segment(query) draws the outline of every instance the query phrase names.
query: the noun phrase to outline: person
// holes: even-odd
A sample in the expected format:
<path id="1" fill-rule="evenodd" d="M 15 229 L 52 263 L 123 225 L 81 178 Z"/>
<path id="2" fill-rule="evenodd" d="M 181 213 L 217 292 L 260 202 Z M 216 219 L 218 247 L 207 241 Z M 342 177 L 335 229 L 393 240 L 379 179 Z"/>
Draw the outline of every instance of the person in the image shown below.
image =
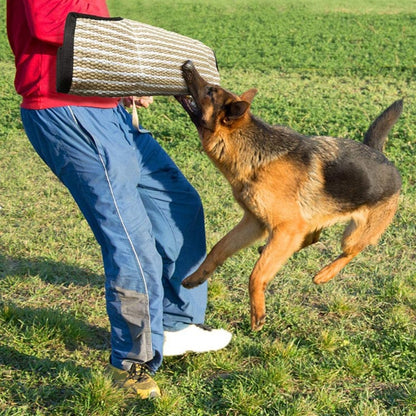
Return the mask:
<path id="1" fill-rule="evenodd" d="M 16 66 L 15 89 L 22 96 L 21 116 L 26 134 L 37 153 L 67 188 L 83 213 L 101 248 L 105 275 L 105 289 L 106 307 L 111 329 L 111 351 L 108 369 L 117 384 L 133 390 L 141 398 L 160 396 L 160 390 L 151 376 L 161 367 L 163 356 L 183 354 L 188 351 L 201 352 L 221 349 L 230 342 L 231 334 L 223 329 L 210 329 L 203 326 L 207 301 L 207 285 L 190 290 L 181 287 L 181 281 L 199 266 L 206 254 L 203 210 L 199 195 L 151 134 L 142 128 L 138 130 L 133 127 L 131 117 L 118 98 L 73 96 L 56 92 L 56 52 L 62 43 L 66 16 L 70 11 L 106 17 L 109 13 L 105 0 L 7 0 L 7 31 Z M 153 100 L 149 97 L 137 98 L 137 104 L 147 107 Z"/>

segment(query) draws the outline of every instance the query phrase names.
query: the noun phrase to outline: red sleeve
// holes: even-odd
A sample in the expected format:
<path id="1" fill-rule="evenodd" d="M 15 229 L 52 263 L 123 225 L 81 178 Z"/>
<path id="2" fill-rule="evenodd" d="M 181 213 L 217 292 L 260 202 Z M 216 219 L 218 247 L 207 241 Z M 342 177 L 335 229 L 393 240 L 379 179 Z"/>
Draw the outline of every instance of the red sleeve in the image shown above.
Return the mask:
<path id="1" fill-rule="evenodd" d="M 32 36 L 42 41 L 58 45 L 62 45 L 64 31 L 65 21 L 69 12 L 76 12 L 106 17 L 110 16 L 108 10 L 105 0 L 24 0 L 24 7 L 29 28 Z"/>

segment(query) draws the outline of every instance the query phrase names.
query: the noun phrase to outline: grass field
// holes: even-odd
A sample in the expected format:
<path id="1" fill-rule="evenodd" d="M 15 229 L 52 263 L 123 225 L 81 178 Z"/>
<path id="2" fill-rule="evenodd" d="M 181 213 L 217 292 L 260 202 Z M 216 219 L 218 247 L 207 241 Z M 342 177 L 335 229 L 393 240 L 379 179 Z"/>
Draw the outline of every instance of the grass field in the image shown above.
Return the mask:
<path id="1" fill-rule="evenodd" d="M 416 415 L 416 187 L 416 91 L 416 1 L 403 0 L 398 7 L 388 0 L 345 1 L 185 0 L 108 0 L 112 15 L 132 18 L 197 38 L 216 50 L 223 86 L 239 94 L 252 86 L 260 89 L 251 109 L 267 121 L 290 126 L 306 134 L 326 134 L 359 140 L 373 118 L 393 101 L 403 96 L 406 108 L 390 136 L 385 154 L 398 166 L 403 178 L 403 190 L 396 218 L 376 247 L 369 248 L 344 269 L 335 280 L 319 288 L 310 281 L 316 271 L 339 253 L 340 226 L 326 230 L 320 242 L 296 254 L 284 267 L 267 290 L 268 321 L 261 333 L 250 332 L 247 279 L 257 257 L 256 247 L 245 250 L 226 262 L 210 281 L 210 299 L 206 323 L 231 330 L 234 336 L 229 348 L 217 353 L 167 358 L 155 377 L 164 394 L 160 401 L 135 402 L 114 389 L 103 373 L 109 351 L 109 327 L 105 310 L 102 267 L 99 249 L 89 229 L 66 190 L 40 161 L 25 137 L 19 115 L 19 99 L 13 89 L 14 67 L 5 32 L 5 4 L 0 7 L 0 415 L 147 415 L 170 416 L 283 415 L 287 416 L 338 415 Z M 140 111 L 141 121 L 167 150 L 201 194 L 206 214 L 207 239 L 210 247 L 239 220 L 241 212 L 233 200 L 228 185 L 203 154 L 194 127 L 174 99 L 158 96 L 150 109 Z"/>

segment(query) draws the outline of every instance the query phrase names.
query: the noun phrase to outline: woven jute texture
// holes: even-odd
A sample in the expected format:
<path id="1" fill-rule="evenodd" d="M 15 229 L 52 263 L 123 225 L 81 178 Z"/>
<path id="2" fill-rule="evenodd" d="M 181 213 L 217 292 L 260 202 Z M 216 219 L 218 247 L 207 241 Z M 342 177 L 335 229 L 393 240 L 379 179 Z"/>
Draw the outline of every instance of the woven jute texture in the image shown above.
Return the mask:
<path id="1" fill-rule="evenodd" d="M 219 84 L 220 80 L 214 52 L 200 41 L 156 27 L 127 19 L 114 20 L 110 19 L 96 19 L 84 15 L 77 17 L 72 39 L 73 45 L 72 77 L 69 94 L 115 97 L 121 96 L 168 95 L 188 94 L 188 90 L 182 76 L 181 67 L 185 61 L 191 60 L 203 78 L 212 83 Z"/>

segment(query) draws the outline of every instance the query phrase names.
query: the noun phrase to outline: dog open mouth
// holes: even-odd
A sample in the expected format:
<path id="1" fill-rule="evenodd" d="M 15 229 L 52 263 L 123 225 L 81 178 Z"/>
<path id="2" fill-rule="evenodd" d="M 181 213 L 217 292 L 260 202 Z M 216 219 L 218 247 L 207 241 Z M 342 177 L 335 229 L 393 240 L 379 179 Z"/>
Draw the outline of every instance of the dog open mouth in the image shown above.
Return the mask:
<path id="1" fill-rule="evenodd" d="M 179 96 L 175 96 L 175 97 L 181 104 L 190 116 L 198 116 L 201 112 L 197 104 L 194 99 L 191 95 L 183 95 Z"/>

